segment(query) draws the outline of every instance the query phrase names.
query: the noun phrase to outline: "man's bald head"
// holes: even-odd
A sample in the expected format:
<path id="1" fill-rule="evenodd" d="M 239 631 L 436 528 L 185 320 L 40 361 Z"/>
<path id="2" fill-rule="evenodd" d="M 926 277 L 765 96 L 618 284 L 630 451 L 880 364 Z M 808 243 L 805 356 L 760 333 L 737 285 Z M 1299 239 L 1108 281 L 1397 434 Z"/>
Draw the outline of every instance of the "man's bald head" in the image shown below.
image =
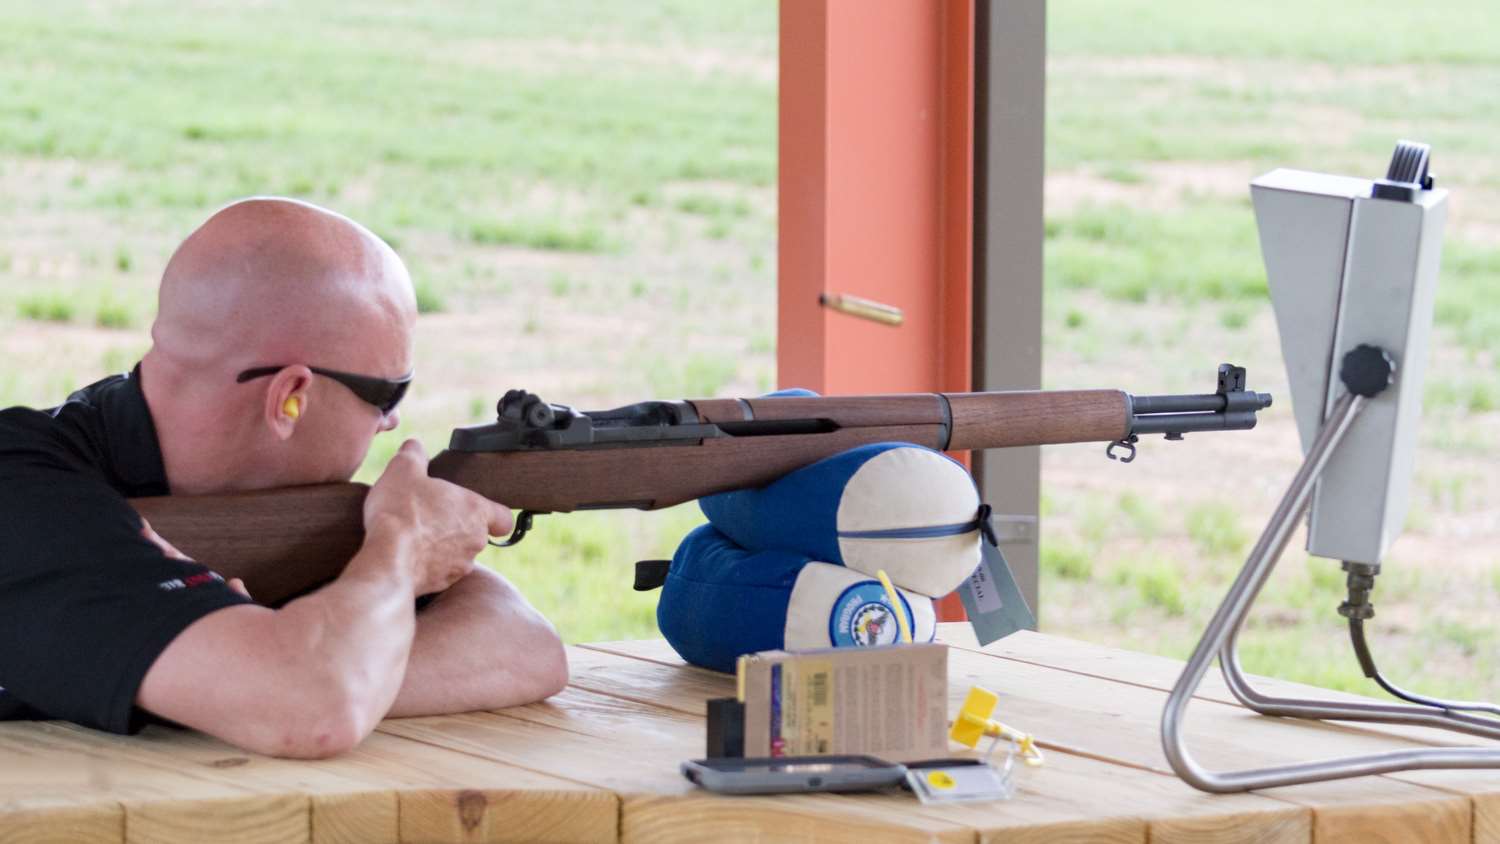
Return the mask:
<path id="1" fill-rule="evenodd" d="M 304 202 L 274 197 L 239 201 L 214 214 L 182 243 L 167 265 L 160 287 L 158 313 L 152 328 L 153 347 L 142 361 L 143 387 L 155 421 L 170 485 L 178 492 L 206 492 L 348 479 L 359 465 L 375 433 L 395 427 L 397 419 L 362 401 L 341 383 L 313 374 L 311 366 L 394 380 L 412 370 L 412 330 L 416 315 L 415 295 L 406 269 L 392 249 L 367 229 L 348 218 Z M 247 369 L 279 367 L 271 376 L 240 382 L 236 376 Z"/>
<path id="2" fill-rule="evenodd" d="M 359 348 L 378 335 L 405 332 L 415 315 L 415 299 L 407 271 L 392 249 L 359 223 L 308 203 L 278 198 L 255 198 L 237 202 L 217 212 L 185 240 L 168 263 L 160 286 L 158 314 L 151 332 L 157 352 L 185 365 L 209 370 L 254 363 L 311 362 L 334 368 L 354 368 L 360 363 L 400 368 L 400 360 L 358 362 Z"/>

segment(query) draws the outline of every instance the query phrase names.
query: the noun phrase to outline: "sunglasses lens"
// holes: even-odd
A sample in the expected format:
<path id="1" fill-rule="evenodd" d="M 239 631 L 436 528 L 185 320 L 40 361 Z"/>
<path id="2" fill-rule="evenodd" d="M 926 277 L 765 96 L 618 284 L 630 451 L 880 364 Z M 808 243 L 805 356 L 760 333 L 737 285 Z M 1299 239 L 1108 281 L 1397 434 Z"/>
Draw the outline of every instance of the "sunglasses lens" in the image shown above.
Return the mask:
<path id="1" fill-rule="evenodd" d="M 394 411 L 404 397 L 411 383 L 409 380 L 390 385 L 391 389 L 382 401 L 376 404 L 386 416 Z"/>

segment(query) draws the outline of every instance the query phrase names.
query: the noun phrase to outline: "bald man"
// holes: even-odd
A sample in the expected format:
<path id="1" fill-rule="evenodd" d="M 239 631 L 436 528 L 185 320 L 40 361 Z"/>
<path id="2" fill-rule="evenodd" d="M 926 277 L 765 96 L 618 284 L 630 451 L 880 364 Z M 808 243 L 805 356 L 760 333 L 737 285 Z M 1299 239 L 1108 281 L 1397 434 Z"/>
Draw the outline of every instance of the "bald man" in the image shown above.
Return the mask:
<path id="1" fill-rule="evenodd" d="M 267 608 L 213 572 L 213 560 L 189 560 L 144 524 L 125 499 L 148 495 L 220 493 L 350 479 L 376 435 L 398 425 L 397 406 L 412 376 L 415 299 L 408 274 L 393 250 L 356 222 L 311 205 L 283 199 L 250 199 L 220 210 L 181 244 L 164 271 L 150 350 L 132 373 L 98 381 L 51 410 L 0 410 L 0 718 L 59 718 L 114 732 L 136 732 L 153 716 L 202 730 L 249 750 L 278 756 L 325 757 L 354 747 L 385 717 L 496 708 L 536 701 L 560 690 L 568 678 L 563 649 L 552 627 L 501 577 L 473 563 L 489 536 L 506 534 L 512 522 L 508 509 L 426 474 L 427 458 L 415 440 L 405 442 L 366 497 L 364 545 L 336 581 L 280 608 Z"/>

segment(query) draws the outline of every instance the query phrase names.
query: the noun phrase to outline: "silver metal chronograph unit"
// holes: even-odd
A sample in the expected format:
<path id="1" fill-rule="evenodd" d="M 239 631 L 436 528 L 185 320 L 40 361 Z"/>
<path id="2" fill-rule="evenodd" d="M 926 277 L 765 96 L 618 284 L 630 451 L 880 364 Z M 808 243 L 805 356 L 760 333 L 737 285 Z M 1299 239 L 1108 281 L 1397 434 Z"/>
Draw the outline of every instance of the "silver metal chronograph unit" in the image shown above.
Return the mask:
<path id="1" fill-rule="evenodd" d="M 1280 169 L 1252 181 L 1251 192 L 1304 460 L 1170 693 L 1162 718 L 1162 745 L 1172 767 L 1187 783 L 1206 791 L 1231 792 L 1411 769 L 1500 767 L 1500 748 L 1437 746 L 1236 771 L 1210 771 L 1191 755 L 1182 732 L 1188 706 L 1211 663 L 1217 658 L 1229 689 L 1242 704 L 1259 713 L 1284 717 L 1422 725 L 1500 740 L 1500 705 L 1441 699 L 1402 689 L 1380 673 L 1366 637 L 1365 622 L 1375 616 L 1372 594 L 1384 554 L 1400 532 L 1407 511 L 1448 195 L 1433 186 L 1426 144 L 1399 142 L 1385 178 L 1372 180 Z M 1350 642 L 1364 674 L 1400 702 L 1284 698 L 1256 688 L 1240 666 L 1237 641 L 1252 605 L 1303 518 L 1307 517 L 1309 554 L 1343 562 L 1348 597 L 1336 610 L 1348 623 Z"/>

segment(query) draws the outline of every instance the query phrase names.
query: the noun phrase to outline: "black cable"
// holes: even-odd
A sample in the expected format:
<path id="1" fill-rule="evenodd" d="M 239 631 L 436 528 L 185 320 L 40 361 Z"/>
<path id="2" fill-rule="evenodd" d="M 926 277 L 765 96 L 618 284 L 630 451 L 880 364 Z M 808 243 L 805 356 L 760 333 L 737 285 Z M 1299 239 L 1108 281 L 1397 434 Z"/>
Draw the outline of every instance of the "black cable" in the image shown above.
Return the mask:
<path id="1" fill-rule="evenodd" d="M 1392 696 L 1409 702 L 1445 710 L 1460 711 L 1475 711 L 1500 716 L 1500 707 L 1492 703 L 1465 701 L 1456 701 L 1426 696 L 1403 689 L 1388 681 L 1375 666 L 1366 641 L 1361 619 L 1349 619 L 1352 645 L 1366 675 Z"/>
<path id="2" fill-rule="evenodd" d="M 1406 690 L 1388 681 L 1377 668 L 1367 642 L 1363 622 L 1374 616 L 1374 608 L 1370 598 L 1379 569 L 1378 565 L 1345 562 L 1342 566 L 1347 573 L 1348 597 L 1338 610 L 1349 622 L 1351 643 L 1364 674 L 1392 696 L 1408 702 L 1444 710 L 1478 712 L 1500 716 L 1500 705 L 1485 702 L 1457 701 L 1427 696 Z"/>

